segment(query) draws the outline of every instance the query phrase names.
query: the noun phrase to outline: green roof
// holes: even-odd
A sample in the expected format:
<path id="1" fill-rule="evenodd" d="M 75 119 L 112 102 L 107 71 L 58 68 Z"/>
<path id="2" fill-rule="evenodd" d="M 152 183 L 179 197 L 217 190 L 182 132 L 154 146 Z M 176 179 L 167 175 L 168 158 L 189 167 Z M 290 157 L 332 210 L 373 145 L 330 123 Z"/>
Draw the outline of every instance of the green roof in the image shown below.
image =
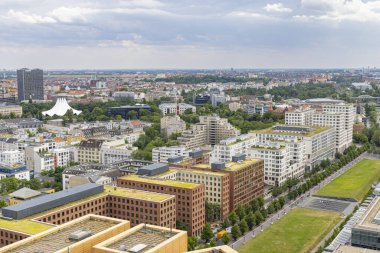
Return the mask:
<path id="1" fill-rule="evenodd" d="M 282 135 L 301 136 L 310 137 L 320 133 L 327 130 L 331 129 L 332 127 L 325 126 L 321 127 L 317 126 L 311 126 L 311 127 L 313 130 L 309 132 L 305 133 L 286 132 L 273 131 L 272 127 L 260 130 L 256 130 L 252 132 L 254 133 L 259 134 L 275 134 Z M 296 127 L 296 125 L 290 125 L 288 126 L 292 126 Z"/>
<path id="2" fill-rule="evenodd" d="M 43 223 L 35 221 L 32 221 L 28 219 L 16 220 L 12 220 L 0 219 L 0 228 L 2 228 L 16 231 L 28 234 L 30 234 L 34 235 L 54 227 L 54 224 L 50 225 Z"/>
<path id="3" fill-rule="evenodd" d="M 109 186 L 105 186 L 105 192 L 108 194 L 118 196 L 126 197 L 136 199 L 146 200 L 155 201 L 163 201 L 172 198 L 173 196 L 165 194 L 163 194 L 152 192 L 138 190 L 126 188 L 122 188 L 118 187 L 117 186 L 116 191 L 114 187 Z"/>
<path id="4" fill-rule="evenodd" d="M 121 179 L 148 183 L 161 185 L 166 186 L 170 186 L 180 188 L 184 188 L 191 189 L 199 187 L 201 184 L 192 183 L 179 181 L 163 179 L 157 179 L 153 178 L 141 177 L 137 175 L 127 175 L 129 176 L 124 176 L 119 179 Z"/>
<path id="5" fill-rule="evenodd" d="M 226 168 L 224 169 L 227 171 L 237 171 L 251 164 L 256 163 L 263 160 L 260 159 L 248 159 L 238 162 L 229 162 L 225 164 Z"/>

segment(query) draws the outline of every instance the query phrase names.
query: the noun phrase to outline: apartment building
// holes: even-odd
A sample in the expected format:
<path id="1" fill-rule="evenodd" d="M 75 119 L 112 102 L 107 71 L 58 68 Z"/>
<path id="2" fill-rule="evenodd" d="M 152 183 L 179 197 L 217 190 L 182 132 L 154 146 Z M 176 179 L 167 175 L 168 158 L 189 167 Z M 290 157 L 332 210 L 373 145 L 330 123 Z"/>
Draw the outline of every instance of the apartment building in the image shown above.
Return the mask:
<path id="1" fill-rule="evenodd" d="M 97 163 L 101 163 L 101 148 L 104 142 L 104 140 L 100 140 L 90 139 L 89 140 L 85 140 L 81 141 L 78 147 L 78 161 L 81 163 L 89 163 L 93 162 Z"/>
<path id="2" fill-rule="evenodd" d="M 302 141 L 294 140 L 290 140 L 282 142 L 279 141 L 262 143 L 256 142 L 248 151 L 248 157 L 253 158 L 259 158 L 264 160 L 264 182 L 269 185 L 276 186 L 282 185 L 287 179 L 292 178 L 298 178 L 302 176 L 305 171 L 304 154 L 305 146 Z"/>
<path id="3" fill-rule="evenodd" d="M 254 134 L 250 133 L 249 134 L 241 135 L 222 140 L 220 143 L 215 145 L 212 151 L 211 160 L 213 162 L 231 162 L 233 157 L 238 156 L 243 154 L 247 154 L 248 149 L 253 145 L 255 141 L 255 137 Z"/>
<path id="4" fill-rule="evenodd" d="M 161 118 L 160 123 L 161 132 L 164 136 L 169 137 L 173 134 L 181 133 L 186 130 L 186 123 L 177 115 L 173 115 L 175 116 L 166 116 Z"/>
<path id="5" fill-rule="evenodd" d="M 24 151 L 14 150 L 10 150 L 8 151 L 2 151 L 0 154 L 0 162 L 6 164 L 10 165 L 17 164 L 25 164 L 25 153 Z"/>
<path id="6" fill-rule="evenodd" d="M 277 141 L 284 142 L 294 140 L 301 141 L 305 144 L 304 159 L 305 167 L 309 169 L 320 163 L 322 160 L 329 159 L 333 159 L 335 155 L 336 140 L 335 135 L 335 127 L 304 126 L 282 125 L 278 125 L 271 128 L 269 128 L 252 132 L 256 141 L 260 143 L 276 142 Z"/>
<path id="7" fill-rule="evenodd" d="M 230 124 L 226 118 L 220 118 L 219 116 L 213 115 L 211 116 L 201 116 L 199 117 L 200 123 L 201 124 L 205 125 L 207 129 L 207 144 L 213 146 L 217 144 L 219 144 L 220 141 L 231 137 L 235 137 L 240 135 L 240 130 L 237 129 Z"/>
<path id="8" fill-rule="evenodd" d="M 156 163 L 168 163 L 168 159 L 170 158 L 179 157 L 188 157 L 189 155 L 190 149 L 189 151 L 186 147 L 180 146 L 171 146 L 167 147 L 166 146 L 162 147 L 152 148 L 152 161 Z"/>
<path id="9" fill-rule="evenodd" d="M 159 109 L 160 109 L 163 115 L 171 114 L 180 115 L 184 113 L 187 109 L 190 109 L 194 114 L 196 111 L 196 107 L 189 104 L 183 103 L 163 103 L 159 105 Z"/>
<path id="10" fill-rule="evenodd" d="M 335 127 L 336 152 L 342 152 L 352 144 L 352 135 L 356 109 L 354 105 L 346 103 L 341 100 L 336 100 L 324 98 L 325 99 L 309 99 L 305 101 L 310 107 L 303 107 L 293 111 L 285 113 L 285 121 L 287 125 L 301 125 L 324 126 Z"/>
<path id="11" fill-rule="evenodd" d="M 0 163 L 0 179 L 7 178 L 14 178 L 21 179 L 30 180 L 30 173 L 29 171 L 24 164 L 15 164 L 11 165 Z"/>
<path id="12" fill-rule="evenodd" d="M 61 148 L 53 149 L 51 153 L 54 155 L 54 167 L 65 167 L 70 165 L 70 162 L 78 162 L 78 153 L 76 148 L 74 147 L 63 147 Z"/>
<path id="13" fill-rule="evenodd" d="M 14 104 L 4 103 L 0 103 L 0 115 L 6 116 L 13 115 L 16 117 L 21 117 L 23 112 L 22 110 L 22 106 L 21 106 Z"/>
<path id="14" fill-rule="evenodd" d="M 176 139 L 180 142 L 181 146 L 185 146 L 188 149 L 193 149 L 197 148 L 202 147 L 208 144 L 207 139 L 207 126 L 203 124 L 194 124 L 192 125 L 191 125 L 189 130 L 185 130 L 185 131 L 181 133 L 183 134 Z"/>
<path id="15" fill-rule="evenodd" d="M 189 234 L 192 235 L 199 236 L 205 223 L 205 186 L 202 184 L 183 182 L 172 180 L 166 180 L 157 178 L 145 177 L 149 175 L 161 173 L 162 166 L 157 167 L 154 163 L 153 165 L 144 167 L 141 171 L 152 171 L 144 176 L 132 175 L 125 176 L 118 178 L 117 183 L 118 187 L 125 187 L 135 189 L 161 193 L 175 195 L 177 211 L 176 209 L 177 219 L 186 224 Z"/>
<path id="16" fill-rule="evenodd" d="M 104 164 L 110 164 L 121 161 L 126 160 L 131 158 L 132 153 L 136 150 L 137 150 L 137 147 L 133 147 L 132 144 L 125 144 L 125 140 L 123 139 L 116 139 L 118 140 L 108 141 L 103 143 L 101 147 L 101 162 Z"/>
<path id="17" fill-rule="evenodd" d="M 14 150 L 24 151 L 27 144 L 23 142 L 19 142 L 18 139 L 14 138 L 0 138 L 0 152 L 2 152 Z"/>

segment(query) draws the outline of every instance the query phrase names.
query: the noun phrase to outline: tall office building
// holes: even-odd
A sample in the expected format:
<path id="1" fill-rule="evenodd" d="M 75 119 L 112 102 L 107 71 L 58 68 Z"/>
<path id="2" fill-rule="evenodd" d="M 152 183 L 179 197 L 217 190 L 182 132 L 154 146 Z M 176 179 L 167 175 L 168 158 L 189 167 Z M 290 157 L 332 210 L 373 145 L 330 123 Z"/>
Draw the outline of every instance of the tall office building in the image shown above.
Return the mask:
<path id="1" fill-rule="evenodd" d="M 31 69 L 22 68 L 24 69 L 17 70 L 17 74 L 18 96 L 18 100 L 21 101 L 30 99 L 40 100 L 44 100 L 43 76 L 43 70 L 39 69 L 35 69 L 29 70 Z"/>

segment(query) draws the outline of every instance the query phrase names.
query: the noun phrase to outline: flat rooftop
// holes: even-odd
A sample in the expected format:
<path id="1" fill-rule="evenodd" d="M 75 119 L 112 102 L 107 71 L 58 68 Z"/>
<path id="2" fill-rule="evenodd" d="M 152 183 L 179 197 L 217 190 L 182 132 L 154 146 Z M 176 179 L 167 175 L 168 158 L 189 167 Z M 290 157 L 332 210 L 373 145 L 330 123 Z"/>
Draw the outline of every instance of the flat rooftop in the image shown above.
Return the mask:
<path id="1" fill-rule="evenodd" d="M 95 235 L 112 227 L 122 222 L 115 219 L 103 218 L 97 218 L 94 216 L 88 216 L 80 221 L 75 220 L 57 228 L 47 231 L 43 235 L 32 238 L 24 243 L 22 241 L 13 247 L 7 248 L 6 251 L 8 253 L 31 253 L 35 252 L 48 253 L 55 252 L 62 249 L 66 248 L 78 242 L 77 240 L 70 240 L 69 237 L 72 233 L 76 232 L 82 229 L 85 229 L 91 232 L 91 236 Z"/>
<path id="2" fill-rule="evenodd" d="M 297 132 L 297 130 L 295 129 L 301 128 L 305 128 L 305 127 L 294 125 L 291 126 L 287 126 L 286 128 L 285 127 L 280 131 L 281 128 L 277 128 L 273 129 L 273 127 L 260 130 L 256 130 L 252 132 L 258 134 L 272 134 L 285 135 L 298 136 L 302 136 L 309 137 L 320 133 L 327 130 L 332 129 L 332 127 L 325 126 L 325 127 L 312 126 L 310 130 L 311 131 L 303 132 Z M 273 126 L 276 127 L 280 127 L 283 125 L 276 125 L 278 126 Z M 292 128 L 294 128 L 294 131 L 290 130 Z M 288 129 L 289 130 L 285 130 L 285 129 Z"/>
<path id="3" fill-rule="evenodd" d="M 125 232 L 125 236 L 119 238 L 110 244 L 105 247 L 107 248 L 116 250 L 120 250 L 120 246 L 124 246 L 127 251 L 137 245 L 142 244 L 147 246 L 138 252 L 143 253 L 148 251 L 152 249 L 158 245 L 168 240 L 174 236 L 178 234 L 178 232 L 167 230 L 158 229 L 152 226 L 146 226 L 130 234 L 129 231 Z"/>
<path id="4" fill-rule="evenodd" d="M 117 187 L 105 186 L 105 193 L 108 194 L 112 195 L 125 197 L 142 200 L 146 200 L 160 202 L 174 197 L 174 196 L 166 194 L 157 193 L 153 192 L 138 190 L 126 188 Z"/>
<path id="5" fill-rule="evenodd" d="M 261 159 L 248 159 L 237 162 L 231 162 L 225 163 L 225 169 L 220 169 L 221 173 L 224 171 L 236 171 L 241 169 L 251 164 L 261 161 Z M 207 164 L 196 164 L 198 165 L 194 165 L 193 168 L 207 169 L 211 169 L 211 165 Z"/>
<path id="6" fill-rule="evenodd" d="M 371 204 L 367 209 L 366 212 L 358 222 L 356 226 L 354 226 L 354 229 L 360 229 L 373 231 L 377 233 L 380 229 L 380 224 L 378 224 L 374 223 L 374 220 L 378 214 L 380 210 L 380 197 L 376 197 Z"/>
<path id="7" fill-rule="evenodd" d="M 0 218 L 0 227 L 4 229 L 12 230 L 32 235 L 37 234 L 44 231 L 52 228 L 55 227 L 53 224 L 49 225 L 49 224 L 39 222 L 25 219 L 23 220 L 8 220 Z"/>
<path id="8" fill-rule="evenodd" d="M 176 181 L 175 180 L 159 179 L 153 178 L 143 177 L 136 175 L 130 175 L 126 176 L 120 177 L 120 179 L 129 180 L 139 182 L 144 182 L 148 183 L 161 185 L 165 186 L 169 186 L 181 188 L 193 189 L 198 187 L 201 185 L 199 184 L 186 182 Z"/>

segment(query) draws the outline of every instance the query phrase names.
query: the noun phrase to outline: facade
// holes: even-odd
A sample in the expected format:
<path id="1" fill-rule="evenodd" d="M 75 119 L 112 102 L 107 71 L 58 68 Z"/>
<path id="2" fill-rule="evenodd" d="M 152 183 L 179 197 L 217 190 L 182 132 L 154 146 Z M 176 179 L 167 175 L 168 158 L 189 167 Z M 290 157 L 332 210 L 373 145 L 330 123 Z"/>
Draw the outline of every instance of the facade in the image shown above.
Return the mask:
<path id="1" fill-rule="evenodd" d="M 188 157 L 189 155 L 189 150 L 182 146 L 171 146 L 169 147 L 161 147 L 153 148 L 152 153 L 152 161 L 157 163 L 168 163 L 168 158 L 181 157 Z"/>
<path id="2" fill-rule="evenodd" d="M 70 162 L 78 162 L 78 153 L 75 147 L 63 147 L 61 148 L 53 149 L 51 153 L 54 155 L 54 167 L 66 167 L 70 165 Z"/>
<path id="3" fill-rule="evenodd" d="M 0 179 L 7 178 L 12 178 L 21 179 L 30 180 L 30 174 L 25 165 L 21 164 L 16 164 L 11 166 L 6 164 L 1 164 L 0 162 Z"/>
<path id="4" fill-rule="evenodd" d="M 219 143 L 221 140 L 240 135 L 240 130 L 237 129 L 230 124 L 226 118 L 221 118 L 215 115 L 211 116 L 199 116 L 200 124 L 206 125 L 207 129 L 207 144 L 213 146 Z"/>
<path id="5" fill-rule="evenodd" d="M 249 203 L 253 200 L 259 197 L 262 197 L 264 193 L 264 160 L 260 159 L 248 159 L 244 160 L 237 160 L 236 162 L 222 163 L 212 163 L 211 165 L 205 164 L 199 164 L 192 167 L 194 169 L 199 170 L 219 172 L 228 174 L 230 179 L 229 187 L 230 191 L 229 196 L 230 201 L 229 208 L 229 212 L 235 209 L 240 205 L 245 205 Z"/>
<path id="6" fill-rule="evenodd" d="M 194 124 L 192 125 L 191 125 L 189 130 L 185 130 L 177 139 L 181 144 L 181 146 L 185 146 L 188 149 L 193 149 L 207 145 L 207 126 L 203 124 Z"/>
<path id="7" fill-rule="evenodd" d="M 190 109 L 194 114 L 196 111 L 196 107 L 189 104 L 183 103 L 163 103 L 159 105 L 159 109 L 160 109 L 163 115 L 172 114 L 176 115 L 180 115 L 184 113 L 187 109 Z"/>
<path id="8" fill-rule="evenodd" d="M 161 118 L 160 123 L 161 133 L 165 136 L 169 137 L 173 134 L 181 133 L 186 130 L 186 123 L 177 115 L 173 115 L 175 116 L 166 116 Z"/>
<path id="9" fill-rule="evenodd" d="M 354 246 L 363 248 L 376 250 L 380 250 L 380 235 L 379 231 L 380 227 L 380 214 L 379 216 L 380 208 L 380 197 L 375 197 L 375 198 L 355 226 L 351 229 L 351 245 Z"/>
<path id="10" fill-rule="evenodd" d="M 101 163 L 101 148 L 104 142 L 105 141 L 101 140 L 90 139 L 88 140 L 84 140 L 80 142 L 78 149 L 78 161 L 81 163 L 89 163 L 93 162 L 97 163 Z"/>
<path id="11" fill-rule="evenodd" d="M 341 100 L 323 99 L 309 99 L 305 102 L 310 105 L 310 107 L 306 107 L 290 112 L 285 112 L 285 122 L 289 125 L 303 125 L 322 126 L 335 127 L 336 151 L 341 153 L 352 144 L 352 135 L 355 118 L 356 109 L 353 104 L 348 104 Z"/>
<path id="12" fill-rule="evenodd" d="M 131 158 L 131 154 L 138 148 L 132 146 L 131 144 L 125 144 L 125 140 L 123 139 L 115 139 L 117 140 L 108 141 L 103 143 L 100 150 L 101 154 L 101 163 L 106 164 L 111 164 L 120 161 L 126 160 Z"/>
<path id="13" fill-rule="evenodd" d="M 271 128 L 260 130 L 254 131 L 253 133 L 257 142 L 261 143 L 276 142 L 276 141 L 283 142 L 294 140 L 303 142 L 305 146 L 304 153 L 304 162 L 307 169 L 309 169 L 320 163 L 322 160 L 329 159 L 334 159 L 335 155 L 335 129 L 332 127 L 318 127 L 302 126 L 282 125 L 278 125 Z"/>
<path id="14" fill-rule="evenodd" d="M 212 162 L 224 162 L 224 163 L 232 161 L 233 157 L 248 153 L 248 149 L 253 145 L 255 141 L 255 137 L 253 134 L 249 133 L 250 134 L 241 135 L 222 140 L 220 143 L 215 145 L 212 152 Z"/>
<path id="15" fill-rule="evenodd" d="M 32 99 L 35 100 L 44 100 L 43 74 L 43 70 L 39 69 L 32 69 L 32 70 L 24 68 L 25 69 L 21 69 L 17 70 L 17 76 L 18 96 L 18 100 L 20 101 Z"/>
<path id="16" fill-rule="evenodd" d="M 299 178 L 303 175 L 305 171 L 304 156 L 304 144 L 302 141 L 292 140 L 291 141 L 279 142 L 270 142 L 262 143 L 256 142 L 248 151 L 248 157 L 253 158 L 259 158 L 264 160 L 265 173 L 264 176 L 264 182 L 269 185 L 275 186 L 279 186 L 283 184 L 287 179 L 292 178 Z"/>
<path id="17" fill-rule="evenodd" d="M 3 103 L 1 104 L 0 105 L 0 115 L 4 116 L 8 116 L 13 115 L 16 117 L 21 117 L 23 112 L 22 110 L 22 106 L 21 106 L 14 104 Z"/>
<path id="18" fill-rule="evenodd" d="M 200 184 L 175 181 L 173 180 L 165 180 L 142 177 L 135 175 L 130 175 L 118 178 L 117 183 L 118 187 L 123 187 L 154 192 L 175 195 L 176 203 L 176 209 L 177 219 L 186 224 L 189 234 L 192 235 L 199 236 L 205 223 L 205 186 Z"/>
<path id="19" fill-rule="evenodd" d="M 10 165 L 17 164 L 25 164 L 25 153 L 24 151 L 14 150 L 10 150 L 8 151 L 2 151 L 0 154 L 0 162 L 6 164 Z"/>

